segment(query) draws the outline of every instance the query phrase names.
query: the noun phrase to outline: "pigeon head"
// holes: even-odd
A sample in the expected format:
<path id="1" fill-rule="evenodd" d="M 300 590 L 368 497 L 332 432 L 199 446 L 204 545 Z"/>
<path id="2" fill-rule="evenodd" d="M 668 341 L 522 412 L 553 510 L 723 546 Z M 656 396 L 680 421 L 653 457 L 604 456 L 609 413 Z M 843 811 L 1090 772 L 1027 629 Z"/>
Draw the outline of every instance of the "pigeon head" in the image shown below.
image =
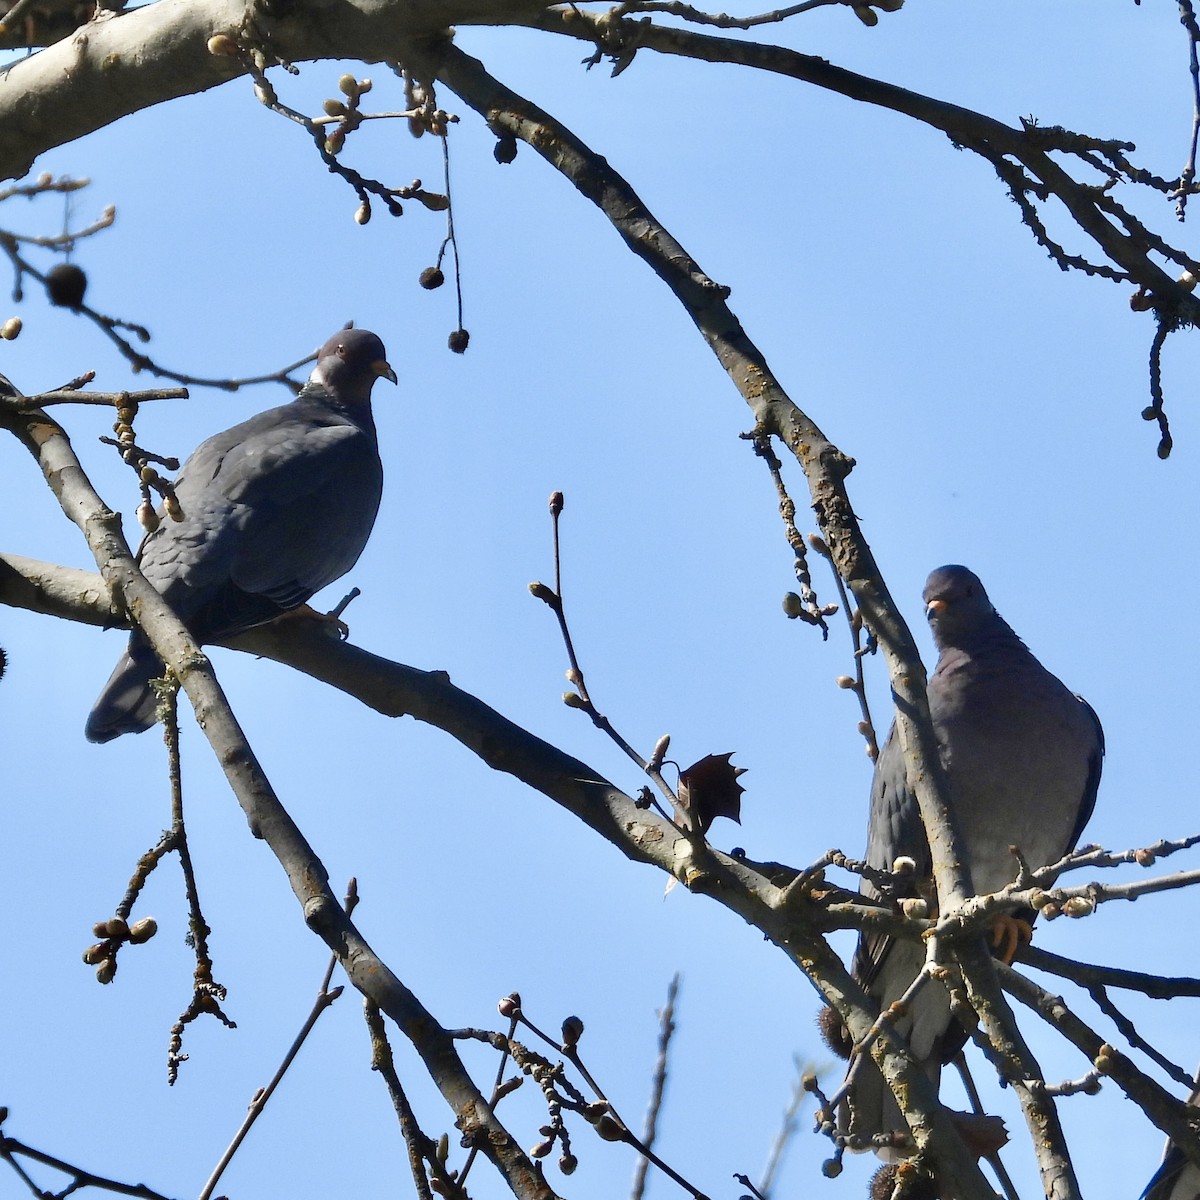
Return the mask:
<path id="1" fill-rule="evenodd" d="M 975 574 L 961 565 L 949 565 L 938 568 L 929 575 L 923 593 L 926 616 L 939 650 L 948 646 L 965 648 L 980 635 L 991 632 L 1004 624 L 989 599 L 981 582 Z"/>
<path id="2" fill-rule="evenodd" d="M 338 332 L 321 347 L 311 381 L 321 385 L 336 400 L 343 403 L 362 404 L 368 401 L 375 381 L 382 377 L 395 384 L 398 378 L 386 359 L 386 352 L 380 337 L 367 330 L 348 328 Z"/>

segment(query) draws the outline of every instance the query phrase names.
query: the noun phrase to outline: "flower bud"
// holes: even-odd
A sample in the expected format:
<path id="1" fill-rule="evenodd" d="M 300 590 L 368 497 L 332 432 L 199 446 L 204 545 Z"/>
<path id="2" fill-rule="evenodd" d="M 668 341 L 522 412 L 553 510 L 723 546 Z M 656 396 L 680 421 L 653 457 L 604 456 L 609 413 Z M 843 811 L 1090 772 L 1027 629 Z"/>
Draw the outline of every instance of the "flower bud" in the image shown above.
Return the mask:
<path id="1" fill-rule="evenodd" d="M 102 985 L 106 985 L 112 981 L 115 976 L 117 965 L 116 960 L 110 957 L 102 960 L 97 967 L 96 972 L 96 978 Z"/>
<path id="2" fill-rule="evenodd" d="M 1069 898 L 1062 907 L 1062 911 L 1069 917 L 1079 918 L 1091 915 L 1095 910 L 1096 905 L 1093 899 L 1077 896 Z"/>
<path id="3" fill-rule="evenodd" d="M 568 1176 L 574 1173 L 578 1165 L 578 1159 L 571 1153 L 564 1153 L 557 1162 L 560 1170 L 563 1174 Z"/>
<path id="4" fill-rule="evenodd" d="M 129 927 L 125 920 L 119 917 L 115 917 L 108 920 L 105 925 L 106 935 L 111 938 L 117 938 L 124 939 L 128 937 L 129 933 Z"/>
<path id="5" fill-rule="evenodd" d="M 156 921 L 150 916 L 139 920 L 130 927 L 129 934 L 130 943 L 141 944 L 146 942 L 156 935 L 158 929 Z"/>
<path id="6" fill-rule="evenodd" d="M 852 690 L 857 688 L 857 683 L 854 678 L 843 674 L 836 677 L 836 683 L 839 688 L 847 690 Z"/>
<path id="7" fill-rule="evenodd" d="M 0 328 L 0 339 L 11 341 L 16 339 L 19 335 L 22 329 L 22 322 L 20 318 L 15 316 L 7 319 Z"/>
<path id="8" fill-rule="evenodd" d="M 208 52 L 215 56 L 228 56 L 233 57 L 239 55 L 239 47 L 236 41 L 226 33 L 218 33 L 209 38 L 207 44 Z"/>
<path id="9" fill-rule="evenodd" d="M 149 533 L 154 532 L 159 526 L 159 517 L 153 505 L 148 501 L 144 501 L 137 507 L 137 519 L 140 526 Z"/>
<path id="10" fill-rule="evenodd" d="M 323 110 L 327 116 L 334 117 L 340 117 L 346 115 L 348 110 L 345 104 L 341 101 L 334 98 L 328 98 L 323 103 Z"/>
<path id="11" fill-rule="evenodd" d="M 105 959 L 108 953 L 108 949 L 107 942 L 98 942 L 88 947 L 84 952 L 82 957 L 85 964 L 90 965 L 96 965 Z"/>
<path id="12" fill-rule="evenodd" d="M 338 89 L 344 94 L 349 97 L 356 97 L 361 90 L 358 82 L 353 75 L 348 73 L 342 75 L 338 81 Z"/>
<path id="13" fill-rule="evenodd" d="M 1151 850 L 1142 848 L 1136 851 L 1134 857 L 1136 863 L 1143 867 L 1149 867 L 1155 863 L 1157 857 Z"/>
<path id="14" fill-rule="evenodd" d="M 519 993 L 513 992 L 501 1000 L 498 1004 L 498 1009 L 501 1015 L 507 1018 L 513 1017 L 520 1011 L 521 999 Z"/>
<path id="15" fill-rule="evenodd" d="M 564 1019 L 561 1029 L 563 1048 L 568 1049 L 574 1047 L 578 1042 L 584 1030 L 584 1024 L 578 1016 L 571 1015 Z"/>
<path id="16" fill-rule="evenodd" d="M 595 1124 L 595 1130 L 602 1140 L 613 1142 L 624 1141 L 624 1131 L 618 1122 L 610 1115 L 605 1114 Z"/>
<path id="17" fill-rule="evenodd" d="M 794 592 L 787 592 L 783 598 L 782 607 L 785 615 L 790 619 L 794 619 L 800 616 L 804 610 L 802 601 L 799 595 Z"/>

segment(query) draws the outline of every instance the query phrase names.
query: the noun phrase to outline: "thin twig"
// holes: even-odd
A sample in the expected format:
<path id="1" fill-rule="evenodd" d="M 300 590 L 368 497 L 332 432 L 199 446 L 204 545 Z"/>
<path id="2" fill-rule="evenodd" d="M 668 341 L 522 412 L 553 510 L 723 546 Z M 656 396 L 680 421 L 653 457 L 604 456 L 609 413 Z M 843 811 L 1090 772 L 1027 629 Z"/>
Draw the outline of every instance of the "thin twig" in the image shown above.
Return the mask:
<path id="1" fill-rule="evenodd" d="M 648 1147 L 653 1147 L 656 1138 L 658 1118 L 665 1090 L 670 1042 L 675 1029 L 674 1016 L 680 981 L 680 976 L 676 972 L 668 986 L 666 1003 L 659 1015 L 659 1033 L 657 1054 L 652 1079 L 651 1095 L 643 1127 L 642 1142 Z M 643 1155 L 637 1159 L 631 1193 L 631 1200 L 642 1200 L 645 1189 L 649 1160 Z"/>
<path id="2" fill-rule="evenodd" d="M 198 1200 L 208 1200 L 222 1175 L 280 1083 L 319 1018 L 343 992 L 343 985 L 331 989 L 332 976 L 337 964 L 337 957 L 333 954 L 328 964 L 312 1008 L 274 1075 L 265 1087 L 257 1091 L 251 1101 L 244 1119 L 217 1163 L 199 1195 Z M 351 878 L 345 899 L 346 911 L 351 913 L 358 899 L 356 880 Z"/>

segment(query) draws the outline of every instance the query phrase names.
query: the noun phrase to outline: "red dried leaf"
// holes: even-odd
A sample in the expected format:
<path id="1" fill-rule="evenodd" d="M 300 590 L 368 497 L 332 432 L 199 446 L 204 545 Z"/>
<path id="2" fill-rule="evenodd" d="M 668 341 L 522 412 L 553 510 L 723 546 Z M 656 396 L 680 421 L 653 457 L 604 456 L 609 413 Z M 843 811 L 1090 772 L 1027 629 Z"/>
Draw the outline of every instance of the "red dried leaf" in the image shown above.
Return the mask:
<path id="1" fill-rule="evenodd" d="M 731 762 L 734 751 L 720 755 L 708 755 L 680 772 L 678 792 L 680 806 L 691 820 L 693 828 L 705 834 L 717 817 L 725 817 L 740 824 L 740 806 L 744 789 L 737 779 L 747 768 L 734 767 Z"/>

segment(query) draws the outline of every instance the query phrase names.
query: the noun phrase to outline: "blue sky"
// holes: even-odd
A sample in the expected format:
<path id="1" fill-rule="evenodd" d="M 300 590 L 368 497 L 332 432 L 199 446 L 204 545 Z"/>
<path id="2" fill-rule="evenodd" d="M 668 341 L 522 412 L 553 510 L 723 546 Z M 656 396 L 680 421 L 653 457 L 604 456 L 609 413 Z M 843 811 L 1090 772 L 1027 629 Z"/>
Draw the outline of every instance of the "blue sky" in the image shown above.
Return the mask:
<path id="1" fill-rule="evenodd" d="M 416 286 L 444 236 L 440 218 L 418 208 L 357 227 L 354 195 L 325 172 L 302 133 L 259 107 L 245 81 L 143 114 L 44 157 L 34 168 L 93 178 L 75 210 L 81 223 L 115 202 L 117 226 L 78 249 L 95 307 L 150 325 L 155 355 L 178 369 L 220 375 L 268 371 L 309 351 L 348 318 L 381 333 L 401 382 L 376 397 L 387 490 L 371 544 L 346 582 L 364 589 L 348 613 L 355 643 L 453 680 L 633 791 L 637 772 L 560 697 L 566 663 L 551 614 L 525 588 L 552 571 L 547 495 L 562 489 L 565 585 L 575 639 L 597 703 L 643 753 L 667 731 L 681 762 L 730 749 L 749 770 L 742 828 L 718 824 L 713 842 L 793 864 L 863 847 L 869 777 L 852 698 L 833 683 L 851 665 L 844 627 L 826 642 L 780 612 L 792 568 L 769 477 L 742 440 L 749 413 L 671 296 L 579 195 L 527 148 L 506 168 L 492 161 L 490 134 L 452 95 L 454 189 L 471 347 L 462 358 L 446 351 L 454 300 Z M 1110 749 L 1090 838 L 1118 849 L 1193 832 L 1195 533 L 1200 448 L 1194 335 L 1171 338 L 1164 366 L 1176 451 L 1162 464 L 1142 420 L 1152 319 L 1129 311 L 1128 289 L 1060 272 L 1034 244 L 988 166 L 924 127 L 788 81 L 641 54 L 619 79 L 580 68 L 581 46 L 526 32 L 460 30 L 459 43 L 605 155 L 712 277 L 732 288 L 731 304 L 791 395 L 856 463 L 850 494 L 892 590 L 915 623 L 924 575 L 941 562 L 967 562 L 1032 649 L 1100 712 Z M 714 1198 L 736 1196 L 733 1171 L 758 1175 L 789 1093 L 793 1055 L 821 1061 L 812 986 L 728 912 L 625 860 L 539 796 L 493 775 L 437 730 L 380 717 L 283 667 L 216 650 L 217 670 L 274 784 L 336 880 L 360 879 L 360 927 L 445 1025 L 494 1024 L 496 999 L 516 988 L 543 1027 L 582 1016 L 588 1060 L 627 1119 L 640 1119 L 654 1052 L 655 1014 L 674 971 L 684 974 L 661 1152 Z M 161 866 L 143 897 L 161 932 L 102 989 L 79 957 L 168 817 L 163 750 L 154 733 L 95 748 L 82 740 L 83 717 L 120 651 L 122 636 L 6 610 L 2 615 L 5 838 L 0 843 L 5 1088 L 10 1134 L 104 1173 L 194 1195 L 305 1014 L 326 962 L 270 853 L 252 838 L 198 731 L 184 733 L 186 805 L 216 966 L 239 1030 L 193 1025 L 179 1084 L 165 1086 L 167 1032 L 188 998 L 191 969 L 177 867 Z M 789 45 L 1015 123 L 1021 115 L 1138 143 L 1138 161 L 1165 176 L 1182 166 L 1191 117 L 1184 38 L 1171 5 L 911 2 L 869 30 L 843 10 L 806 14 L 778 33 Z M 371 1073 L 358 1000 L 347 993 L 324 1019 L 221 1185 L 232 1196 L 404 1193 L 404 1154 L 382 1085 Z M 1038 929 L 1047 948 L 1137 969 L 1194 975 L 1195 898 L 1176 892 Z M 1061 1104 L 1086 1195 L 1137 1196 L 1157 1159 L 1161 1137 L 1111 1088 Z M 45 306 L 29 287 L 21 339 L 0 345 L 0 370 L 31 393 L 95 367 L 103 388 L 147 386 L 80 317 Z M 19 447 L 0 442 L 2 549 L 84 567 L 91 558 Z M 146 443 L 183 455 L 206 435 L 286 397 L 268 387 L 145 408 L 137 425 Z M 348 159 L 393 184 L 440 179 L 438 145 L 378 122 Z M 111 506 L 132 514 L 137 492 L 99 436 L 103 415 L 62 413 L 91 477 Z M 623 1195 L 633 1165 L 627 1153 L 577 1132 L 578 1174 L 550 1182 L 573 1197 Z M 834 1183 L 818 1175 L 826 1144 L 804 1133 L 793 1146 L 779 1194 L 861 1195 L 870 1164 L 856 1159 Z M 1128 1005 L 1141 1027 L 1184 1065 L 1197 1058 L 1194 1008 L 1177 1001 Z M 314 112 L 345 68 L 328 62 L 276 83 L 287 102 Z M 1014 1138 L 1006 1159 L 1025 1196 L 1038 1194 L 1021 1119 L 1010 1097 L 991 1093 Z M 448 1128 L 448 1113 L 398 1039 L 396 1052 L 426 1130 Z M 1027 1023 L 1048 1078 L 1078 1077 L 1087 1064 Z M 0 224 L 33 233 L 57 229 L 60 206 L 7 203 Z M 541 1118 L 525 1097 L 503 1113 L 530 1146 Z M 401 107 L 399 84 L 372 66 L 377 107 Z M 877 721 L 886 724 L 886 677 L 870 664 Z M 1138 206 L 1180 239 L 1163 202 Z M 485 1169 L 473 1175 L 476 1196 L 503 1194 Z M 0 1175 L 0 1197 L 21 1195 L 12 1175 Z"/>

